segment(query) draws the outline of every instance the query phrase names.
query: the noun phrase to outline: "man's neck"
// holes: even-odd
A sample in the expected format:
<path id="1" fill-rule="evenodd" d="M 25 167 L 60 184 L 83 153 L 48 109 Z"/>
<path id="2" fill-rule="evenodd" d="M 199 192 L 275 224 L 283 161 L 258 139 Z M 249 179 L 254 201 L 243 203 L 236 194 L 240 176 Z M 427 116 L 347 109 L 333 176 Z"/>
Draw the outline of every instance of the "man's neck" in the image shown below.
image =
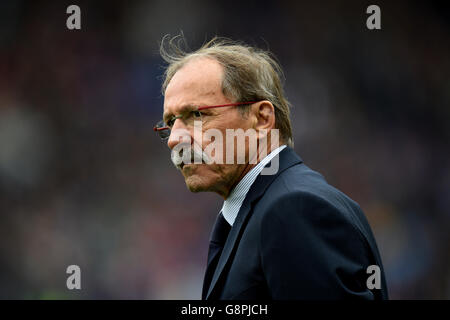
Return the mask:
<path id="1" fill-rule="evenodd" d="M 248 173 L 260 162 L 268 155 L 280 146 L 275 146 L 271 145 L 273 146 L 268 146 L 267 151 L 265 155 L 261 153 L 256 153 L 252 159 L 249 159 L 249 162 L 245 164 L 245 166 L 239 175 L 234 181 L 234 182 L 229 189 L 228 187 L 228 191 L 227 193 L 222 195 L 225 201 L 230 195 L 233 190 L 237 185 L 246 175 Z M 257 157 L 257 161 L 255 163 L 254 158 Z"/>
<path id="2" fill-rule="evenodd" d="M 252 170 L 257 164 L 258 163 L 252 164 L 250 162 L 246 164 L 246 165 L 239 176 L 238 177 L 235 181 L 233 185 L 229 188 L 229 192 L 228 193 L 224 199 L 225 200 L 228 198 L 232 191 L 240 181 L 244 178 L 246 174 Z"/>

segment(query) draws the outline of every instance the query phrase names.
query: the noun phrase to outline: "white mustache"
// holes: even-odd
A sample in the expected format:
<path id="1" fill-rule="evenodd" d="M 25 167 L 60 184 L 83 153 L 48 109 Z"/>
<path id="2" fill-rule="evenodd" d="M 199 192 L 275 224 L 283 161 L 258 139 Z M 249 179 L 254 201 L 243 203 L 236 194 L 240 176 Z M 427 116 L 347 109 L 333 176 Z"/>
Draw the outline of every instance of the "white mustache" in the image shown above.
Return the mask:
<path id="1" fill-rule="evenodd" d="M 207 154 L 199 147 L 196 148 L 189 144 L 179 144 L 172 149 L 171 154 L 171 158 L 172 162 L 177 169 L 181 170 L 183 164 L 190 164 L 196 162 L 209 163 L 210 160 Z"/>

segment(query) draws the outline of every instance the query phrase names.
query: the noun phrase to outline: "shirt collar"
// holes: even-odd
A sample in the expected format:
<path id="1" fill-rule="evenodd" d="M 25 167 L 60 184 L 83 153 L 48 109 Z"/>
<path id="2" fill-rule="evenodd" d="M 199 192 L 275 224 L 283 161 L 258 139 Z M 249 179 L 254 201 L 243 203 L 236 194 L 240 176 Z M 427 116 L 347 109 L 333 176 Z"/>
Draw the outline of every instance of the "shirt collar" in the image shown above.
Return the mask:
<path id="1" fill-rule="evenodd" d="M 244 176 L 241 180 L 232 191 L 229 196 L 224 202 L 221 210 L 222 214 L 227 222 L 232 226 L 233 225 L 241 206 L 251 186 L 264 168 L 274 157 L 286 147 L 286 145 L 282 145 L 273 151 L 262 160 Z"/>

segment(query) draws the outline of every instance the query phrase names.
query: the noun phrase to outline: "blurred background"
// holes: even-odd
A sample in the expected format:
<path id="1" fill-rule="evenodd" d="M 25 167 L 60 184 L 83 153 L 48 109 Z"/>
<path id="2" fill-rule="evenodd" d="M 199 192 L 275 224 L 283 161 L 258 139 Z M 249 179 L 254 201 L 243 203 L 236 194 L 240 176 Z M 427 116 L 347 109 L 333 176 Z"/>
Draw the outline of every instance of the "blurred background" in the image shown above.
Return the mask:
<path id="1" fill-rule="evenodd" d="M 450 299 L 450 6 L 426 1 L 346 1 L 338 4 L 334 1 L 193 1 L 157 0 L 149 1 L 1 1 L 0 9 L 0 299 L 200 299 L 209 235 L 223 199 L 214 194 L 192 194 L 186 189 L 183 178 L 170 162 L 169 150 L 151 130 L 161 116 L 163 100 L 160 89 L 165 64 L 158 54 L 159 43 L 165 34 L 177 35 L 182 29 L 192 50 L 214 35 L 230 37 L 272 51 L 285 69 L 285 91 L 293 106 L 292 115 L 296 151 L 310 167 L 322 173 L 329 183 L 342 190 L 361 205 L 374 231 L 384 264 L 390 297 L 394 299 Z M 82 290 L 69 291 L 66 287 L 66 267 L 72 264 L 80 265 Z M 366 28 L 366 7 L 375 3 L 381 7 L 381 30 L 371 31 Z M 66 7 L 76 3 L 81 9 L 81 31 L 66 29 Z"/>

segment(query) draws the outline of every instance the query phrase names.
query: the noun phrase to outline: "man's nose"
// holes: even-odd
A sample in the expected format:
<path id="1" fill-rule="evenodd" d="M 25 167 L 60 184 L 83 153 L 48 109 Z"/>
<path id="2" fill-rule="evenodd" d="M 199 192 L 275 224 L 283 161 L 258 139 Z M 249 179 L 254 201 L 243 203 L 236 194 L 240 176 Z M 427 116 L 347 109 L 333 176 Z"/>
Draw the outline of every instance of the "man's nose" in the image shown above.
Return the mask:
<path id="1" fill-rule="evenodd" d="M 181 119 L 176 119 L 172 128 L 171 131 L 169 138 L 167 142 L 168 147 L 172 150 L 177 144 L 182 143 L 192 143 L 193 140 L 191 132 Z"/>

